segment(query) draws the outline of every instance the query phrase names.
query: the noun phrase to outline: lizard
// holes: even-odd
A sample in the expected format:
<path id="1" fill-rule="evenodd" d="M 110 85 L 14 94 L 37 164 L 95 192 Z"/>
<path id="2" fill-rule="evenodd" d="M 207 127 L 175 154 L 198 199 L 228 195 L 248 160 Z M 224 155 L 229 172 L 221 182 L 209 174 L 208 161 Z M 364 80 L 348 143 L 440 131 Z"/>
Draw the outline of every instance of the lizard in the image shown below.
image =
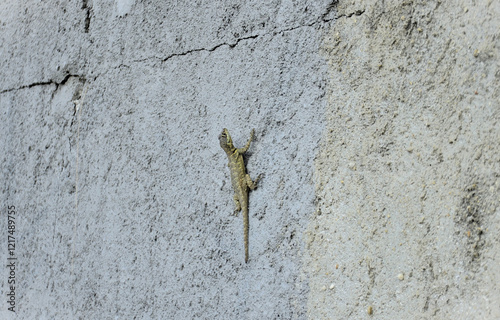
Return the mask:
<path id="1" fill-rule="evenodd" d="M 234 214 L 236 215 L 243 210 L 244 243 L 245 249 L 245 263 L 248 263 L 249 253 L 248 245 L 249 233 L 248 195 L 248 189 L 253 190 L 257 187 L 257 183 L 263 175 L 258 176 L 254 182 L 246 172 L 244 160 L 242 155 L 249 149 L 255 130 L 252 129 L 249 140 L 243 148 L 235 148 L 228 130 L 225 127 L 219 137 L 220 145 L 227 155 L 229 161 L 228 166 L 230 169 L 231 180 L 234 193 L 233 197 L 235 205 L 235 209 Z"/>

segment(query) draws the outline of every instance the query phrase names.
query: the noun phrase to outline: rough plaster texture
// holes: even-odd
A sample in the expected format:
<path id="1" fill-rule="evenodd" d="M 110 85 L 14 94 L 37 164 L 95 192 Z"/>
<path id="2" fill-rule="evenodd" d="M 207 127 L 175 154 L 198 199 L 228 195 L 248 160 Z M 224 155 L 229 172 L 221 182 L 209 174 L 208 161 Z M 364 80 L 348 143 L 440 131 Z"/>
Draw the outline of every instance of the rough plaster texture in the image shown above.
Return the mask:
<path id="1" fill-rule="evenodd" d="M 308 314 L 313 319 L 368 318 L 369 307 L 375 319 L 500 319 L 500 177 L 499 24 L 500 4 L 492 1 L 474 5 L 465 1 L 371 1 L 339 1 L 337 19 L 325 40 L 323 53 L 328 61 L 330 80 L 325 130 L 319 154 L 315 161 L 315 179 L 318 204 L 307 231 L 307 256 L 304 268 L 310 272 Z"/>
<path id="2" fill-rule="evenodd" d="M 491 319 L 500 318 L 500 230 L 499 23 L 500 6 L 496 2 L 436 1 L 319 1 L 177 2 L 120 0 L 114 1 L 5 1 L 0 4 L 0 119 L 2 238 L 6 238 L 6 205 L 17 206 L 17 319 L 387 319 Z M 250 175 L 266 174 L 258 189 L 250 194 L 250 262 L 244 263 L 242 218 L 233 216 L 232 192 L 224 154 L 216 138 L 224 126 L 229 129 L 237 146 L 243 146 L 252 127 L 257 133 L 246 160 Z M 7 269 L 1 269 L 1 296 L 7 293 Z M 3 302 L 0 317 L 15 318 Z M 8 253 L 2 249 L 0 257 L 5 263 Z"/>

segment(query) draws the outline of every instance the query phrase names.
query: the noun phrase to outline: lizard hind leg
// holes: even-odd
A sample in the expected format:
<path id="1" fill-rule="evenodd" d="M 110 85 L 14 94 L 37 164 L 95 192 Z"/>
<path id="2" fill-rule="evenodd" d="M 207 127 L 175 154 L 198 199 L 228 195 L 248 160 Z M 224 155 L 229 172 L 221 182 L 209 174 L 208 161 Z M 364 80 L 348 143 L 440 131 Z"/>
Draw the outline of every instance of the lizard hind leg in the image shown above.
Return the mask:
<path id="1" fill-rule="evenodd" d="M 261 179 L 262 175 L 261 173 L 253 182 L 249 174 L 246 174 L 245 179 L 248 187 L 252 190 L 256 189 L 257 188 L 257 184 L 260 179 Z"/>
<path id="2" fill-rule="evenodd" d="M 238 215 L 238 214 L 241 210 L 241 206 L 237 195 L 235 193 L 233 197 L 233 198 L 235 206 L 234 215 Z"/>

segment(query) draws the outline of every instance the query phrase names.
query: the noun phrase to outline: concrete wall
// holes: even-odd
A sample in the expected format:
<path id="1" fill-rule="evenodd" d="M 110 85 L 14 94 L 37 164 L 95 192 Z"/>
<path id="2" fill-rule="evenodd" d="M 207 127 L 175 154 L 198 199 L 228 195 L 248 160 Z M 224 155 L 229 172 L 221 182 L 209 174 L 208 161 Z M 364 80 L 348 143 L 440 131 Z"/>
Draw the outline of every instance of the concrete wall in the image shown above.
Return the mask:
<path id="1" fill-rule="evenodd" d="M 1 268 L 1 319 L 236 319 L 500 319 L 500 98 L 499 89 L 500 6 L 497 2 L 437 1 L 185 1 L 49 1 L 3 1 L 0 5 L 0 89 L 1 211 L 2 264 L 15 261 L 15 316 L 9 309 L 11 269 Z M 257 190 L 250 193 L 250 262 L 244 262 L 242 217 L 231 215 L 234 209 L 227 161 L 216 137 L 224 127 L 228 128 L 237 146 L 243 146 L 254 127 L 257 135 L 246 157 L 249 175 L 265 174 Z M 8 249 L 8 206 L 15 206 L 15 250 Z"/>

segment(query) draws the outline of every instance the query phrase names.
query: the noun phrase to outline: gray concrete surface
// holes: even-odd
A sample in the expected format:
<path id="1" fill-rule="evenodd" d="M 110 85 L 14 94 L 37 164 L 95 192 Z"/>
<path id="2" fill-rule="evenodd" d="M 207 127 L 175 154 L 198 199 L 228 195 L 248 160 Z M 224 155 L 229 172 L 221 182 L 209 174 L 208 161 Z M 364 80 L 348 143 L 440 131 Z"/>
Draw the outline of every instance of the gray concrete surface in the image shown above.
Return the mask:
<path id="1" fill-rule="evenodd" d="M 8 308 L 6 297 L 0 309 L 1 319 L 494 319 L 500 318 L 500 159 L 499 54 L 500 6 L 497 2 L 439 1 L 318 1 L 178 2 L 119 0 L 112 2 L 84 0 L 72 2 L 50 1 L 5 1 L 0 4 L 0 123 L 2 231 L 4 242 L 0 257 L 5 264 L 9 263 L 7 206 L 16 206 L 15 315 Z M 227 126 L 237 146 L 243 146 L 252 127 L 257 134 L 246 158 L 248 171 L 253 176 L 266 175 L 250 197 L 250 262 L 244 263 L 242 218 L 233 216 L 233 200 L 225 155 L 218 145 L 217 135 Z M 2 268 L 0 295 L 8 297 L 9 268 Z"/>

